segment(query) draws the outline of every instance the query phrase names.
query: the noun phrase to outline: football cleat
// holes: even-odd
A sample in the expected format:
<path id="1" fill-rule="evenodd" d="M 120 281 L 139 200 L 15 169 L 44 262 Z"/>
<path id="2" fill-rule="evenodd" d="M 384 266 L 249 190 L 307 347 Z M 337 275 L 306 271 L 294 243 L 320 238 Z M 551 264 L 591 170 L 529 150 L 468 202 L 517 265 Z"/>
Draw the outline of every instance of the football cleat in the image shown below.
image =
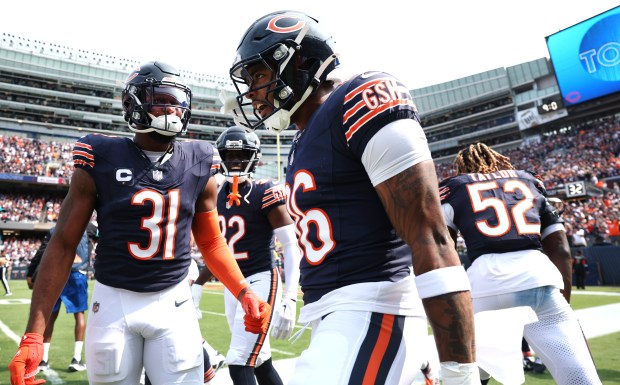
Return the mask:
<path id="1" fill-rule="evenodd" d="M 536 357 L 535 361 L 534 361 L 532 369 L 534 373 L 538 374 L 542 374 L 545 372 L 546 368 L 546 367 L 538 357 Z"/>
<path id="2" fill-rule="evenodd" d="M 49 370 L 50 367 L 48 361 L 41 361 L 38 367 L 39 371 L 44 372 L 48 370 Z"/>
<path id="3" fill-rule="evenodd" d="M 216 351 L 216 355 L 214 357 L 210 358 L 213 362 L 212 367 L 215 372 L 216 372 L 220 369 L 226 365 L 225 357 L 220 353 Z"/>
<path id="4" fill-rule="evenodd" d="M 84 365 L 80 359 L 79 361 L 74 358 L 73 358 L 69 366 L 68 371 L 71 372 L 80 372 L 86 370 L 86 368 L 85 363 Z"/>

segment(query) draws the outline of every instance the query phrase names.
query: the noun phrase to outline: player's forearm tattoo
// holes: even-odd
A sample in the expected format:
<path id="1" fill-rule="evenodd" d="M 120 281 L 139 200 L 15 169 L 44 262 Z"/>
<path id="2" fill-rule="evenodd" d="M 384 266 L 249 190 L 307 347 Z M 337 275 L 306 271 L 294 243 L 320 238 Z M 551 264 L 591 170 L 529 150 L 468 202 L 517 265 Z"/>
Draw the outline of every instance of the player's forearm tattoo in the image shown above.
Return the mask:
<path id="1" fill-rule="evenodd" d="M 387 180 L 378 187 L 380 197 L 386 211 L 399 235 L 411 246 L 414 241 L 421 242 L 432 242 L 442 245 L 446 243 L 446 233 L 441 216 L 436 175 L 431 163 L 431 167 L 417 166 L 410 168 Z M 424 229 L 428 229 L 432 232 L 426 236 L 416 236 L 417 232 Z"/>
<path id="2" fill-rule="evenodd" d="M 425 299 L 424 298 L 423 303 L 431 325 L 441 361 L 472 362 L 475 360 L 475 345 L 473 315 L 467 306 L 470 297 L 464 292 L 458 292 Z M 464 341 L 470 341 L 470 343 L 463 344 Z M 465 316 L 470 315 L 472 318 Z"/>

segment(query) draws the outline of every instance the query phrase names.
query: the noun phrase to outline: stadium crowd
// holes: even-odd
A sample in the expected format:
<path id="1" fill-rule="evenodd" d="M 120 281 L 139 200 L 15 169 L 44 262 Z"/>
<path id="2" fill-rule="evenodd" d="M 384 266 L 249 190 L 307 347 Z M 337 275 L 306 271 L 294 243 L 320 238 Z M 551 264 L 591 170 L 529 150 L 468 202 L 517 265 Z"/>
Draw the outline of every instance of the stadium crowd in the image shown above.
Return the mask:
<path id="1" fill-rule="evenodd" d="M 64 177 L 69 178 L 72 170 L 72 142 L 42 141 L 44 140 L 26 138 L 17 135 L 11 136 L 0 135 L 0 173 L 55 177 Z"/>
<path id="2" fill-rule="evenodd" d="M 0 192 L 0 221 L 5 222 L 21 222 L 26 223 L 49 222 L 56 222 L 59 209 L 62 201 L 62 197 L 55 196 L 48 194 L 40 194 L 30 193 L 26 194 L 16 193 L 6 193 Z"/>
<path id="3" fill-rule="evenodd" d="M 560 189 L 568 182 L 582 180 L 598 187 L 603 192 L 601 196 L 564 202 L 562 209 L 569 241 L 573 240 L 573 234 L 583 228 L 588 245 L 620 244 L 620 186 L 612 178 L 620 176 L 620 116 L 610 116 L 597 121 L 584 123 L 579 126 L 546 135 L 535 141 L 529 141 L 518 148 L 502 151 L 512 160 L 515 168 L 528 170 L 542 176 L 548 190 Z M 25 138 L 17 135 L 13 136 L 0 135 L 0 173 L 71 178 L 71 157 L 72 143 L 66 143 Z M 0 191 L 0 220 L 20 222 L 55 222 L 62 198 L 53 194 L 41 193 L 22 194 Z M 11 250 L 15 267 L 27 264 L 37 248 L 40 240 L 28 237 L 7 237 L 4 242 Z M 437 163 L 437 173 L 440 180 L 455 174 L 455 167 L 451 162 Z"/>
<path id="4" fill-rule="evenodd" d="M 11 256 L 11 267 L 15 269 L 23 267 L 27 267 L 30 263 L 30 261 L 40 246 L 42 238 L 30 237 L 8 236 L 2 239 L 2 246 L 3 250 L 7 250 L 7 255 Z"/>

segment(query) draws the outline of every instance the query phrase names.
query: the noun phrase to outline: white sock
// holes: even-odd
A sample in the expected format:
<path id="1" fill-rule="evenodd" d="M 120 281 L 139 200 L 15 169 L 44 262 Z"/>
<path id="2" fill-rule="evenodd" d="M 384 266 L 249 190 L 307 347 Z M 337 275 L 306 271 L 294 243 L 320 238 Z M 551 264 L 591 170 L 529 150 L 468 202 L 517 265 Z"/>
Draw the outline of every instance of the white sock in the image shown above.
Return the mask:
<path id="1" fill-rule="evenodd" d="M 74 350 L 74 357 L 77 361 L 81 361 L 81 356 L 83 345 L 83 341 L 75 341 Z"/>
<path id="2" fill-rule="evenodd" d="M 44 350 L 43 354 L 42 361 L 48 362 L 49 356 L 49 352 L 51 343 L 44 343 Z"/>

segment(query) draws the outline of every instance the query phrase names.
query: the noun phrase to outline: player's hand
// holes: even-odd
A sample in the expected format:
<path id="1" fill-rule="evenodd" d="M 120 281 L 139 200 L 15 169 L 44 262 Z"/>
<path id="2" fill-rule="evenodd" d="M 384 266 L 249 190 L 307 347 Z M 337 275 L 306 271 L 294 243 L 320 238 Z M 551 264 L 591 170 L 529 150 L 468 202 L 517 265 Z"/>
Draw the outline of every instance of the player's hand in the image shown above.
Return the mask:
<path id="1" fill-rule="evenodd" d="M 440 385 L 440 381 L 438 376 L 437 375 L 433 370 L 430 364 L 431 363 L 427 361 L 424 366 L 420 369 L 423 374 L 425 379 L 425 385 Z"/>
<path id="2" fill-rule="evenodd" d="M 19 346 L 17 352 L 9 364 L 10 378 L 11 385 L 39 385 L 46 382 L 42 379 L 36 380 L 35 376 L 38 372 L 38 366 L 43 356 L 43 335 L 36 333 L 26 333 L 22 338 Z"/>
<path id="3" fill-rule="evenodd" d="M 245 314 L 244 319 L 245 330 L 251 333 L 258 334 L 267 332 L 270 320 L 271 306 L 260 298 L 250 290 L 247 290 L 241 297 L 240 301 Z"/>
<path id="4" fill-rule="evenodd" d="M 288 339 L 292 334 L 295 323 L 296 311 L 296 299 L 284 297 L 278 309 L 275 313 L 273 321 L 272 337 L 276 339 Z"/>
<path id="5" fill-rule="evenodd" d="M 202 313 L 199 307 L 201 298 L 202 296 L 202 286 L 197 284 L 192 284 L 191 287 L 191 292 L 194 305 L 196 311 L 197 319 L 201 319 L 202 317 Z"/>

